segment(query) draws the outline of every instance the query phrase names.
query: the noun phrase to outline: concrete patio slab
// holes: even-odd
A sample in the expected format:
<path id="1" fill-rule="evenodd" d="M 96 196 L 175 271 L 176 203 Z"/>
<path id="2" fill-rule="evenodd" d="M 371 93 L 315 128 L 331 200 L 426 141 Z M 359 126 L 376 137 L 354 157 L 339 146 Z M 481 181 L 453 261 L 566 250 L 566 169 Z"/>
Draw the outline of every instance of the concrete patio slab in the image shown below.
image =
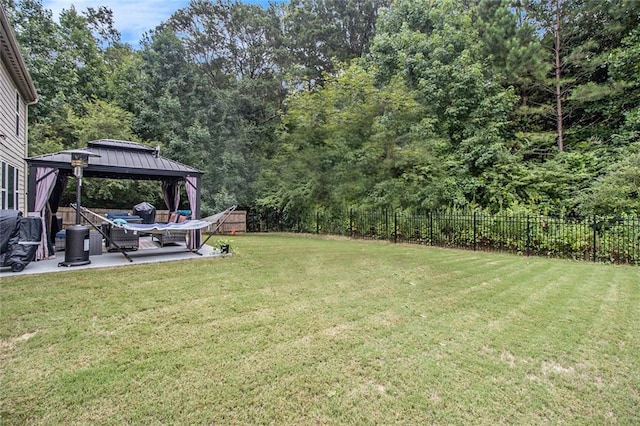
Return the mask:
<path id="1" fill-rule="evenodd" d="M 104 252 L 99 255 L 93 255 L 89 257 L 91 264 L 69 267 L 58 265 L 65 260 L 64 251 L 57 253 L 55 258 L 29 263 L 22 272 L 12 272 L 10 267 L 0 267 L 0 278 L 15 276 L 56 272 L 73 271 L 84 269 L 115 267 L 152 263 L 216 257 L 223 257 L 219 251 L 205 244 L 199 251 L 200 255 L 189 250 L 184 244 L 176 245 L 167 245 L 161 247 L 156 243 L 141 237 L 140 249 L 126 252 L 133 261 L 129 261 L 121 252 Z"/>

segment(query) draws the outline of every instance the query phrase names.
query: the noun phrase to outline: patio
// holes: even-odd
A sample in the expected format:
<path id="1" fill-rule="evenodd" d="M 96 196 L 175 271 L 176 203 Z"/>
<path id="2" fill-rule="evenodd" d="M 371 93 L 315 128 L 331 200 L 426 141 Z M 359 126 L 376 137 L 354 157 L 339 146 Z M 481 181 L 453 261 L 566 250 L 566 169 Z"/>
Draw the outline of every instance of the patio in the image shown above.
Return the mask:
<path id="1" fill-rule="evenodd" d="M 120 252 L 108 252 L 103 248 L 103 254 L 90 256 L 91 264 L 71 267 L 57 266 L 66 259 L 64 251 L 57 252 L 54 258 L 29 263 L 22 272 L 12 272 L 10 267 L 0 267 L 0 278 L 14 276 L 69 271 L 92 268 L 99 268 L 116 267 L 151 263 L 197 259 L 216 257 L 223 257 L 219 251 L 208 245 L 204 245 L 199 251 L 201 256 L 187 249 L 184 244 L 168 245 L 162 247 L 156 242 L 145 236 L 140 238 L 139 250 L 127 251 L 127 255 L 131 258 L 131 262 Z"/>
<path id="2" fill-rule="evenodd" d="M 191 211 L 191 219 L 200 220 L 200 190 L 202 171 L 161 156 L 158 148 L 153 148 L 136 142 L 110 139 L 88 141 L 86 149 L 79 150 L 91 158 L 80 166 L 72 164 L 71 160 L 78 152 L 64 151 L 32 157 L 26 159 L 30 169 L 28 187 L 28 216 L 42 217 L 44 241 L 58 231 L 56 214 L 69 176 L 76 176 L 77 185 L 76 194 L 80 198 L 81 178 L 99 178 L 141 180 L 154 180 L 162 183 L 162 194 L 168 211 L 173 212 L 180 209 L 180 188 L 183 184 L 189 202 L 182 206 Z M 36 259 L 46 259 L 51 255 L 47 245 L 42 243 L 37 253 Z M 193 241 L 196 247 L 200 244 L 199 234 L 195 234 Z M 79 199 L 76 204 L 81 204 Z"/>

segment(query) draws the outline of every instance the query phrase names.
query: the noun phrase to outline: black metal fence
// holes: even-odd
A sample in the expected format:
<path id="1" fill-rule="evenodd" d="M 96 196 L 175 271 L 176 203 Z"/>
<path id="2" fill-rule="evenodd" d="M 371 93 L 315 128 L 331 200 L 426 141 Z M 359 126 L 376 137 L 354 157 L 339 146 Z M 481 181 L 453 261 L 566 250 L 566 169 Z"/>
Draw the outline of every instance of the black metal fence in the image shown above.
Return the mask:
<path id="1" fill-rule="evenodd" d="M 248 232 L 300 232 L 349 236 L 353 238 L 386 240 L 388 241 L 477 250 L 500 251 L 523 254 L 625 264 L 640 265 L 640 216 L 617 217 L 597 215 L 589 217 L 557 217 L 514 214 L 489 214 L 478 212 L 437 211 L 421 213 L 414 213 L 383 211 L 351 210 L 337 213 L 318 212 L 306 215 L 292 215 L 276 213 L 262 214 L 250 212 L 247 218 Z"/>

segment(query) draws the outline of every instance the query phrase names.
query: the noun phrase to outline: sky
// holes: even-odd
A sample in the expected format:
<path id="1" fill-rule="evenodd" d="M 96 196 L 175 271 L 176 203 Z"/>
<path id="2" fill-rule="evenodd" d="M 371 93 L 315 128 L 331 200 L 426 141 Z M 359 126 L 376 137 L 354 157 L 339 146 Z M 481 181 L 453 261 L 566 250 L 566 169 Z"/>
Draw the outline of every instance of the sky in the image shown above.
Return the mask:
<path id="1" fill-rule="evenodd" d="M 80 13 L 88 7 L 95 7 L 105 6 L 113 10 L 115 28 L 121 33 L 121 41 L 138 47 L 141 37 L 146 31 L 154 29 L 158 25 L 166 20 L 177 10 L 188 6 L 190 0 L 43 0 L 42 4 L 44 8 L 52 11 L 54 20 L 58 21 L 58 16 L 63 9 L 69 9 L 73 4 Z M 250 0 L 243 3 L 261 4 L 265 6 L 269 2 L 265 0 Z"/>

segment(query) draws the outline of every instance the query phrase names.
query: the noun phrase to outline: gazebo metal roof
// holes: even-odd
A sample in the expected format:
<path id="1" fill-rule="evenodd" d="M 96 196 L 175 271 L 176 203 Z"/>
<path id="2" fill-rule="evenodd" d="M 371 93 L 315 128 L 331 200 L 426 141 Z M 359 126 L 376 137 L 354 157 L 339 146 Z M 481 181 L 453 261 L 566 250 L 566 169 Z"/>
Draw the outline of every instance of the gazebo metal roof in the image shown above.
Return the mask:
<path id="1" fill-rule="evenodd" d="M 136 142 L 108 139 L 101 139 L 88 142 L 88 146 L 85 150 L 101 157 L 90 157 L 88 166 L 83 171 L 84 177 L 92 177 L 141 180 L 165 180 L 182 179 L 188 176 L 194 176 L 201 177 L 205 172 L 166 158 L 159 155 L 159 150 Z M 72 175 L 71 154 L 63 152 L 58 152 L 25 159 L 30 167 L 50 167 L 59 169 L 61 173 Z"/>

